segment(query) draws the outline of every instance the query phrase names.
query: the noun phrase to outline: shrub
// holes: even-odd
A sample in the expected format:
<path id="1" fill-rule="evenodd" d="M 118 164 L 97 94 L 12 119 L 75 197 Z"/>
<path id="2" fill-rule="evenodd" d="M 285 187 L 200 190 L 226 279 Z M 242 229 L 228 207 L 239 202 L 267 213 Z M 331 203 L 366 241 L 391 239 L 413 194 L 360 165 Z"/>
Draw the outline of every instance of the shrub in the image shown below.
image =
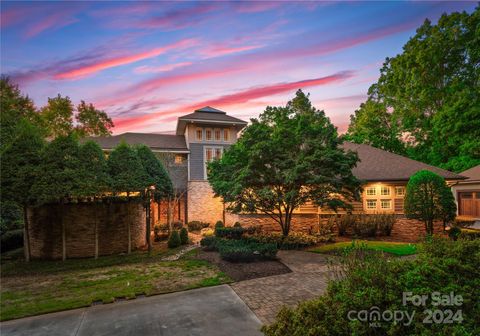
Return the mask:
<path id="1" fill-rule="evenodd" d="M 184 226 L 180 231 L 179 235 L 180 239 L 182 245 L 188 244 L 189 239 L 188 236 L 188 232 L 186 228 Z"/>
<path id="2" fill-rule="evenodd" d="M 224 240 L 220 243 L 216 242 L 216 246 L 222 259 L 233 262 L 250 262 L 259 259 L 274 259 L 276 256 L 278 250 L 275 244 L 261 243 L 256 242 L 252 241 L 242 240 Z"/>
<path id="3" fill-rule="evenodd" d="M 168 242 L 168 247 L 171 248 L 175 248 L 181 245 L 180 235 L 179 234 L 177 230 L 173 230 L 171 234 L 170 235 Z"/>
<path id="4" fill-rule="evenodd" d="M 336 222 L 337 220 L 335 216 L 332 216 L 328 218 L 326 222 L 322 223 L 319 223 L 319 225 L 318 234 L 321 235 L 327 236 L 328 235 L 333 235 L 334 233 L 334 229 L 336 225 Z"/>
<path id="5" fill-rule="evenodd" d="M 448 233 L 449 237 L 453 240 L 457 240 L 461 233 L 461 229 L 459 227 L 453 226 L 455 227 L 451 227 Z"/>
<path id="6" fill-rule="evenodd" d="M 354 235 L 361 237 L 375 237 L 377 230 L 377 218 L 373 215 L 369 215 L 361 214 L 359 215 L 353 215 L 354 219 L 353 220 L 353 225 L 352 227 Z"/>
<path id="7" fill-rule="evenodd" d="M 209 227 L 210 224 L 205 222 L 197 221 L 191 221 L 187 223 L 188 230 L 191 232 L 194 231 L 200 231 L 201 229 Z"/>
<path id="8" fill-rule="evenodd" d="M 215 229 L 219 228 L 223 228 L 224 227 L 224 223 L 221 221 L 217 221 L 215 224 Z"/>
<path id="9" fill-rule="evenodd" d="M 158 242 L 159 241 L 169 236 L 168 233 L 169 229 L 168 224 L 158 224 L 154 226 L 154 241 Z"/>
<path id="10" fill-rule="evenodd" d="M 262 230 L 262 226 L 260 225 L 254 225 L 244 228 L 246 233 L 250 235 L 261 234 Z"/>
<path id="11" fill-rule="evenodd" d="M 353 227 L 355 219 L 353 214 L 346 214 L 341 216 L 336 220 L 336 223 L 338 231 L 338 235 L 340 236 L 344 236 L 347 234 L 347 230 L 348 230 Z"/>
<path id="12" fill-rule="evenodd" d="M 377 226 L 377 230 L 380 235 L 390 236 L 394 225 L 396 221 L 395 215 L 394 214 L 390 214 L 384 213 L 385 214 L 381 214 L 369 215 L 371 216 L 375 216 Z"/>
<path id="13" fill-rule="evenodd" d="M 242 227 L 241 223 L 237 221 L 237 222 L 234 223 L 233 227 L 237 228 L 241 228 Z"/>
<path id="14" fill-rule="evenodd" d="M 250 238 L 251 240 L 263 243 L 271 243 L 276 245 L 278 249 L 287 250 L 300 249 L 315 245 L 323 241 L 329 241 L 330 237 L 315 236 L 297 232 L 291 232 L 288 236 L 284 236 L 280 233 L 272 233 L 265 235 L 260 235 Z"/>
<path id="15" fill-rule="evenodd" d="M 213 229 L 209 228 L 205 228 L 201 230 L 201 235 L 205 237 L 212 236 L 214 236 L 215 231 Z"/>
<path id="16" fill-rule="evenodd" d="M 295 336 L 306 335 L 388 335 L 394 336 L 413 335 L 478 335 L 480 331 L 480 305 L 478 305 L 478 280 L 480 276 L 480 253 L 480 240 L 462 240 L 454 241 L 434 238 L 426 241 L 417 258 L 412 260 L 388 259 L 378 254 L 362 254 L 361 247 L 344 257 L 340 268 L 345 270 L 338 280 L 330 283 L 325 294 L 319 298 L 301 303 L 295 308 L 283 308 L 278 315 L 275 324 L 261 328 L 266 336 L 289 335 Z M 402 301 L 404 292 L 431 295 L 434 291 L 447 295 L 452 292 L 463 297 L 463 303 L 460 307 L 434 306 L 435 301 L 428 299 L 425 306 L 415 306 L 410 303 L 403 305 Z M 372 321 L 348 320 L 349 311 L 359 312 L 365 309 L 371 319 L 372 307 L 379 312 L 402 310 L 413 316 L 412 323 L 406 325 L 403 320 L 398 323 L 377 321 L 375 329 L 371 325 Z M 463 322 L 423 324 L 427 309 L 434 311 L 440 309 L 462 310 Z"/>
<path id="17" fill-rule="evenodd" d="M 243 234 L 245 230 L 243 228 L 235 227 L 220 227 L 215 229 L 215 236 L 217 237 L 231 239 L 241 239 Z"/>
<path id="18" fill-rule="evenodd" d="M 173 229 L 176 230 L 180 230 L 183 226 L 183 222 L 181 221 L 174 221 L 172 224 Z"/>
<path id="19" fill-rule="evenodd" d="M 10 230 L 1 235 L 1 252 L 4 252 L 12 250 L 19 248 L 23 246 L 23 229 L 17 229 L 15 230 Z"/>
<path id="20" fill-rule="evenodd" d="M 207 251 L 213 251 L 217 250 L 217 248 L 216 244 L 218 243 L 219 239 L 214 236 L 209 236 L 202 239 L 201 238 L 200 244 L 206 252 Z"/>

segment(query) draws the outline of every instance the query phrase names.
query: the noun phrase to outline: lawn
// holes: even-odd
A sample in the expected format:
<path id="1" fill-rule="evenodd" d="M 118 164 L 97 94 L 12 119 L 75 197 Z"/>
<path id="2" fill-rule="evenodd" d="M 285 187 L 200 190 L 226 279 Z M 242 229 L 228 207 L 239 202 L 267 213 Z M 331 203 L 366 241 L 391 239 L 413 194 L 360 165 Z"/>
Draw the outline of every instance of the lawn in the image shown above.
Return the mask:
<path id="1" fill-rule="evenodd" d="M 321 253 L 330 253 L 335 254 L 342 253 L 346 249 L 352 247 L 354 243 L 356 246 L 360 246 L 364 247 L 369 250 L 380 251 L 391 254 L 397 256 L 401 256 L 412 255 L 417 253 L 417 247 L 415 244 L 407 243 L 387 242 L 381 241 L 376 241 L 356 240 L 349 242 L 341 242 L 330 244 L 325 245 L 318 247 L 313 248 L 309 250 L 310 252 Z"/>
<path id="2" fill-rule="evenodd" d="M 105 303 L 113 302 L 116 298 L 129 299 L 141 294 L 150 295 L 216 285 L 231 282 L 230 278 L 213 265 L 206 261 L 194 259 L 193 253 L 189 253 L 177 261 L 161 261 L 162 257 L 176 251 L 154 251 L 151 256 L 144 252 L 136 252 L 130 255 L 125 255 L 102 257 L 97 260 L 91 259 L 81 259 L 62 261 L 34 261 L 27 263 L 20 261 L 9 261 L 1 264 L 1 303 L 0 320 L 6 320 L 44 313 L 87 306 L 98 301 Z"/>

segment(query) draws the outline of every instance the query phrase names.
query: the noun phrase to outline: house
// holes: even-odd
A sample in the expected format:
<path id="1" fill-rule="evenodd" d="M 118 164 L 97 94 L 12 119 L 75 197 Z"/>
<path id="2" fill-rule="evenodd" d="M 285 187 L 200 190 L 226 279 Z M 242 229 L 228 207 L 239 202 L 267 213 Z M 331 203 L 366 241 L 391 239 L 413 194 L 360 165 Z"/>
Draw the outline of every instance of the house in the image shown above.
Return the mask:
<path id="1" fill-rule="evenodd" d="M 214 198 L 213 192 L 206 178 L 206 163 L 221 156 L 224 150 L 236 141 L 239 133 L 248 123 L 217 109 L 208 106 L 178 118 L 176 135 L 158 134 L 126 133 L 108 137 L 93 138 L 105 151 L 109 151 L 123 140 L 130 144 L 146 144 L 163 160 L 177 190 L 182 196 L 175 210 L 175 218 L 184 221 L 196 220 L 213 223 L 220 219 L 230 225 L 237 221 L 247 224 L 262 225 L 273 230 L 276 226 L 269 217 L 258 214 L 247 214 L 235 215 L 227 212 L 220 198 Z M 390 212 L 402 216 L 406 184 L 411 176 L 419 170 L 427 169 L 438 174 L 446 179 L 449 184 L 465 178 L 460 175 L 364 144 L 343 143 L 343 148 L 358 152 L 360 161 L 353 171 L 354 175 L 365 182 L 363 194 L 360 202 L 353 203 L 354 211 L 367 213 Z M 318 223 L 321 217 L 331 215 L 331 211 L 319 208 L 311 204 L 306 204 L 295 211 L 292 221 L 293 229 L 307 230 Z M 154 206 L 152 218 L 165 222 L 165 205 Z"/>
<path id="2" fill-rule="evenodd" d="M 480 220 L 480 164 L 459 174 L 468 178 L 462 181 L 458 181 L 452 185 L 452 189 L 457 205 L 457 213 L 459 216 L 470 217 Z"/>

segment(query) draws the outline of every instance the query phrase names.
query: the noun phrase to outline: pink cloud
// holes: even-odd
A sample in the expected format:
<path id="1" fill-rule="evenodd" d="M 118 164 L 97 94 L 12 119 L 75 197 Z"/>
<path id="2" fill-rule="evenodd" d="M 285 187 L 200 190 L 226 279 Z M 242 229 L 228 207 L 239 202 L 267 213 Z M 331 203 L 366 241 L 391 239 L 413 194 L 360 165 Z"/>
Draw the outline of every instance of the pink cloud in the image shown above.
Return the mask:
<path id="1" fill-rule="evenodd" d="M 214 44 L 208 48 L 205 48 L 199 51 L 200 55 L 207 58 L 218 57 L 250 50 L 257 49 L 263 47 L 262 45 L 249 45 L 236 47 L 228 44 Z"/>
<path id="2" fill-rule="evenodd" d="M 187 66 L 192 64 L 192 62 L 181 62 L 177 63 L 169 64 L 158 66 L 141 66 L 134 69 L 134 72 L 139 74 L 154 73 L 162 72 L 166 72 L 179 68 Z"/>
<path id="3" fill-rule="evenodd" d="M 34 23 L 25 30 L 24 36 L 27 38 L 31 38 L 36 36 L 40 34 L 45 31 L 49 30 L 62 28 L 78 21 L 76 18 L 68 16 L 71 14 L 64 11 L 61 12 L 55 12 L 49 15 Z"/>
<path id="4" fill-rule="evenodd" d="M 228 95 L 183 106 L 170 110 L 162 111 L 129 118 L 121 118 L 115 119 L 115 133 L 133 126 L 137 126 L 160 117 L 162 121 L 167 122 L 176 119 L 179 112 L 183 113 L 186 111 L 190 111 L 207 105 L 216 106 L 220 108 L 227 106 L 245 103 L 255 99 L 272 96 L 277 94 L 284 93 L 301 88 L 305 88 L 322 85 L 326 85 L 342 81 L 352 77 L 353 73 L 349 71 L 344 71 L 328 76 L 300 81 L 284 83 L 280 83 L 259 87 L 252 88 Z"/>
<path id="5" fill-rule="evenodd" d="M 78 67 L 67 71 L 58 73 L 53 76 L 53 78 L 58 80 L 65 79 L 72 79 L 86 76 L 110 68 L 128 64 L 136 62 L 161 55 L 173 49 L 189 47 L 195 44 L 197 40 L 190 39 L 186 39 L 166 46 L 152 49 L 147 51 L 126 56 L 116 57 L 104 59 L 96 63 Z"/>

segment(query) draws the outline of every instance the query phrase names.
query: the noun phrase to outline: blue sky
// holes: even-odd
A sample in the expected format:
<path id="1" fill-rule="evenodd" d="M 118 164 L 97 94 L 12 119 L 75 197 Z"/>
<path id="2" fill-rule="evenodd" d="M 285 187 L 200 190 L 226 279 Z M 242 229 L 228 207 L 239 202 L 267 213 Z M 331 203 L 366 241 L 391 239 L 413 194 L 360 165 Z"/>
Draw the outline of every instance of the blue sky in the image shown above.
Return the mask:
<path id="1" fill-rule="evenodd" d="M 116 124 L 114 134 L 127 131 L 144 132 L 166 132 L 174 130 L 177 117 L 205 105 L 211 105 L 243 119 L 257 116 L 268 105 L 284 105 L 299 87 L 310 93 L 316 107 L 324 110 L 341 132 L 348 126 L 349 117 L 365 99 L 368 88 L 378 77 L 381 65 L 385 58 L 395 56 L 426 18 L 434 22 L 444 13 L 464 10 L 472 12 L 477 2 L 425 2 L 417 1 L 399 2 L 213 2 L 40 2 L 1 1 L 1 72 L 8 75 L 40 106 L 57 94 L 68 95 L 75 103 L 85 100 L 108 112 Z"/>

